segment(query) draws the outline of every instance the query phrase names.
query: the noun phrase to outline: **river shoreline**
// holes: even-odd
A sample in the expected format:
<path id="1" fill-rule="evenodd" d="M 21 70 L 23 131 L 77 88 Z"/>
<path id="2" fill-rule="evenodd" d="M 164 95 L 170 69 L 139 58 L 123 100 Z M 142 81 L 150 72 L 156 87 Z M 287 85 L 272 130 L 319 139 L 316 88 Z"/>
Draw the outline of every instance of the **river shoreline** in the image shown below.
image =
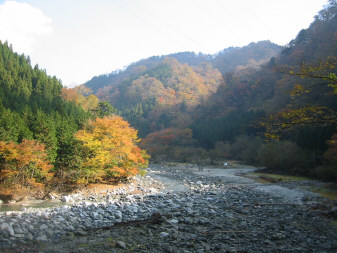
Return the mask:
<path id="1" fill-rule="evenodd" d="M 289 251 L 296 252 L 311 251 L 319 251 L 332 252 L 337 250 L 337 229 L 327 217 L 328 212 L 335 207 L 332 203 L 310 192 L 301 191 L 301 199 L 285 198 L 285 195 L 277 195 L 279 188 L 274 193 L 258 189 L 267 185 L 244 179 L 240 175 L 244 170 L 223 170 L 209 167 L 200 172 L 194 165 L 184 166 L 178 164 L 169 166 L 161 165 L 150 165 L 148 174 L 145 178 L 137 177 L 133 183 L 122 189 L 116 189 L 100 196 L 100 194 L 84 197 L 79 194 L 71 197 L 75 202 L 70 205 L 40 209 L 30 208 L 17 212 L 0 212 L 0 248 L 5 252 L 149 252 L 262 252 Z M 136 226 L 131 221 L 143 221 L 149 219 L 154 213 L 158 213 L 163 217 L 159 224 L 142 223 Z M 109 226 L 107 230 L 98 229 Z M 129 224 L 121 226 L 117 224 Z"/>

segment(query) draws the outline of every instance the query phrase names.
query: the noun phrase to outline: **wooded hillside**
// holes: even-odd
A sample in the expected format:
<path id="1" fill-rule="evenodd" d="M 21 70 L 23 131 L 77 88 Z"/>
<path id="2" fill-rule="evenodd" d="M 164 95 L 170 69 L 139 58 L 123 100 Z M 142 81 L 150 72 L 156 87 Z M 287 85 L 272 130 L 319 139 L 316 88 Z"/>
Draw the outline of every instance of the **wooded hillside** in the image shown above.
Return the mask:
<path id="1" fill-rule="evenodd" d="M 32 69 L 29 57 L 15 53 L 9 45 L 0 41 L 0 199 L 6 201 L 27 196 L 43 197 L 50 190 L 61 189 L 64 185 L 121 179 L 137 173 L 139 168 L 147 164 L 147 154 L 137 147 L 137 131 L 129 126 L 127 122 L 118 116 L 111 116 L 116 111 L 106 102 L 100 102 L 94 95 L 84 96 L 86 90 L 82 88 L 70 89 L 65 88 L 57 78 L 48 76 L 45 70 L 41 70 L 37 65 Z M 114 147 L 115 143 L 123 143 L 124 148 L 117 153 Z M 102 128 L 95 122 L 109 125 L 114 130 Z M 100 169 L 96 170 L 97 164 L 88 163 L 92 160 L 100 160 Z M 87 141 L 86 136 L 100 132 L 100 137 L 93 136 Z M 109 136 L 110 142 L 106 143 L 102 141 L 104 136 Z M 101 143 L 94 139 L 99 138 Z"/>
<path id="2" fill-rule="evenodd" d="M 137 62 L 122 70 L 94 78 L 85 85 L 93 89 L 98 97 L 108 100 L 130 121 L 131 125 L 138 128 L 143 139 L 142 145 L 148 149 L 154 158 L 183 160 L 233 158 L 256 164 L 260 164 L 277 170 L 328 178 L 336 178 L 336 164 L 331 156 L 335 149 L 334 135 L 336 131 L 335 120 L 318 124 L 304 120 L 287 128 L 277 128 L 272 119 L 276 120 L 285 116 L 287 111 L 302 119 L 309 117 L 309 113 L 323 115 L 332 119 L 336 114 L 336 96 L 333 82 L 336 71 L 334 59 L 337 55 L 336 2 L 331 0 L 328 5 L 318 13 L 310 27 L 299 32 L 296 38 L 283 48 L 267 41 L 254 43 L 242 48 L 228 48 L 215 55 L 209 55 L 189 53 L 180 53 L 163 57 L 153 57 Z M 273 136 L 279 138 L 279 142 L 264 143 L 265 139 Z M 284 149 L 293 150 L 291 157 L 285 153 Z M 272 163 L 266 163 L 267 160 L 276 160 Z"/>

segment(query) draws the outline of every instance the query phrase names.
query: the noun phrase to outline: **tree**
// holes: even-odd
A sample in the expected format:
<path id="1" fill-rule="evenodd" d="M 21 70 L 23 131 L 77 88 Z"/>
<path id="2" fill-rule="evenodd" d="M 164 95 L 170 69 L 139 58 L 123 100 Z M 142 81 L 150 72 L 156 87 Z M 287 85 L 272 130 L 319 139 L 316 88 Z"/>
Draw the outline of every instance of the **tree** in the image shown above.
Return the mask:
<path id="1" fill-rule="evenodd" d="M 178 161 L 190 161 L 195 157 L 199 156 L 200 159 L 201 153 L 205 150 L 196 150 L 195 145 L 196 147 L 196 141 L 192 137 L 192 130 L 187 128 L 183 129 L 177 128 L 167 128 L 165 129 L 148 134 L 141 142 L 141 147 L 144 147 L 150 154 L 153 157 L 159 161 L 163 159 L 164 160 L 170 159 Z"/>
<path id="2" fill-rule="evenodd" d="M 98 117 L 103 118 L 103 117 L 111 115 L 117 111 L 110 103 L 106 101 L 101 101 L 103 102 L 99 102 L 97 107 L 95 111 L 94 109 L 94 112 Z"/>
<path id="3" fill-rule="evenodd" d="M 114 179 L 117 178 L 126 178 L 137 174 L 140 167 L 145 167 L 148 163 L 148 156 L 145 151 L 138 148 L 135 144 L 139 141 L 137 137 L 137 130 L 130 127 L 128 122 L 124 121 L 122 117 L 115 115 L 107 116 L 89 122 L 86 129 L 78 131 L 75 136 L 80 142 L 82 142 L 86 152 L 85 160 L 82 165 L 83 171 L 83 175 L 82 179 L 86 179 L 86 181 L 93 181 L 97 180 L 101 181 Z"/>
<path id="4" fill-rule="evenodd" d="M 77 88 L 63 88 L 62 91 L 61 95 L 60 95 L 63 100 L 76 103 L 76 104 L 81 106 L 84 110 L 89 111 L 95 111 L 99 105 L 99 100 L 96 96 L 92 95 L 87 95 L 90 90 L 84 86 L 80 86 L 81 88 L 75 87 Z M 86 96 L 82 95 L 84 94 L 88 96 Z"/>
<path id="5" fill-rule="evenodd" d="M 337 181 L 337 134 L 334 134 L 329 141 L 327 141 L 329 148 L 325 151 L 324 156 L 326 164 L 326 166 L 322 166 L 317 168 L 314 172 L 316 177 L 326 181 Z"/>
<path id="6" fill-rule="evenodd" d="M 69 119 L 68 120 L 64 120 L 60 121 L 56 128 L 57 144 L 58 147 L 57 152 L 57 158 L 55 162 L 55 168 L 56 184 L 71 183 L 76 182 L 80 176 L 81 171 L 80 166 L 83 161 L 82 154 L 83 149 L 81 143 L 76 139 L 74 135 L 78 130 L 77 125 Z"/>
<path id="7" fill-rule="evenodd" d="M 308 65 L 304 63 L 298 68 L 291 68 L 288 70 L 290 75 L 301 77 L 302 79 L 306 78 L 310 78 L 324 80 L 327 82 L 320 83 L 324 85 L 328 84 L 328 86 L 334 88 L 333 93 L 336 94 L 337 92 L 337 78 L 336 73 L 337 57 L 329 57 L 322 61 L 314 65 Z M 293 96 L 299 95 L 306 91 L 306 93 L 310 92 L 310 89 L 306 89 L 303 85 L 297 83 L 291 94 Z"/>
<path id="8" fill-rule="evenodd" d="M 34 116 L 32 118 L 31 125 L 30 127 L 33 133 L 34 139 L 35 139 L 45 144 L 50 160 L 53 162 L 55 161 L 57 154 L 57 147 L 56 128 L 54 119 L 41 111 L 39 109 Z"/>
<path id="9" fill-rule="evenodd" d="M 308 125 L 316 125 L 323 126 L 337 123 L 337 115 L 335 102 L 337 91 L 337 77 L 336 75 L 337 57 L 328 57 L 326 60 L 315 65 L 308 65 L 303 63 L 299 68 L 284 68 L 282 71 L 287 73 L 292 76 L 298 77 L 302 79 L 311 80 L 318 80 L 318 82 L 306 82 L 296 83 L 290 93 L 293 100 L 291 105 L 287 108 L 271 116 L 260 123 L 266 130 L 266 137 L 270 139 L 278 139 L 280 136 L 280 132 L 299 126 Z M 314 100 L 312 96 L 317 96 L 319 92 L 322 98 L 319 100 Z M 312 101 L 318 101 L 314 105 Z M 302 96 L 301 100 L 298 98 Z"/>
<path id="10" fill-rule="evenodd" d="M 81 95 L 77 92 L 77 90 L 70 88 L 62 88 L 61 98 L 67 101 L 76 102 L 74 103 L 79 104 L 81 99 Z"/>
<path id="11" fill-rule="evenodd" d="M 245 162 L 249 164 L 256 164 L 257 162 L 257 153 L 263 142 L 263 141 L 260 137 L 252 136 L 241 135 L 236 137 L 234 142 L 231 146 L 231 151 L 230 149 L 233 158 L 237 160 Z"/>
<path id="12" fill-rule="evenodd" d="M 276 170 L 280 172 L 292 172 L 292 173 L 296 172 L 299 168 L 305 164 L 305 155 L 303 151 L 296 144 L 289 141 L 280 141 L 276 142 L 271 142 L 262 145 L 258 151 L 257 158 L 260 164 L 269 168 Z"/>
<path id="13" fill-rule="evenodd" d="M 12 142 L 6 142 L 0 141 L 0 182 L 8 186 L 17 185 L 28 186 L 26 185 L 34 186 L 38 183 L 44 182 L 44 180 L 50 178 L 53 174 L 49 172 L 52 167 L 49 163 L 45 149 L 45 145 L 33 140 L 27 140 L 25 139 L 19 144 Z"/>

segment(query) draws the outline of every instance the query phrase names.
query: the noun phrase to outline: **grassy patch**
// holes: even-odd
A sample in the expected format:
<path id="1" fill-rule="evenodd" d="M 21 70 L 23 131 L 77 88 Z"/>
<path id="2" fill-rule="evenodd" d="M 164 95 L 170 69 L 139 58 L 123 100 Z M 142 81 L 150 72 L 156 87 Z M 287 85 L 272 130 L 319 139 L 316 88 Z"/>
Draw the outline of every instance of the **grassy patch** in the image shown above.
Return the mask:
<path id="1" fill-rule="evenodd" d="M 254 172 L 246 175 L 249 178 L 256 180 L 261 183 L 274 183 L 281 182 L 300 181 L 305 181 L 309 180 L 312 181 L 312 179 L 304 177 L 294 176 L 275 174 L 274 174 Z M 322 184 L 324 183 L 317 185 L 316 184 L 312 186 L 308 189 L 306 188 L 307 190 L 311 191 L 331 200 L 337 200 L 337 184 L 331 183 Z"/>
<path id="2" fill-rule="evenodd" d="M 313 192 L 317 193 L 324 197 L 325 197 L 331 200 L 337 200 L 337 188 L 336 184 L 325 184 L 321 186 L 312 186 L 310 190 Z"/>
<path id="3" fill-rule="evenodd" d="M 299 181 L 303 181 L 310 180 L 309 178 L 294 176 L 287 175 L 273 174 L 262 173 L 252 172 L 254 173 L 249 173 L 248 176 L 249 177 L 254 179 L 261 183 L 273 183 L 280 182 Z"/>

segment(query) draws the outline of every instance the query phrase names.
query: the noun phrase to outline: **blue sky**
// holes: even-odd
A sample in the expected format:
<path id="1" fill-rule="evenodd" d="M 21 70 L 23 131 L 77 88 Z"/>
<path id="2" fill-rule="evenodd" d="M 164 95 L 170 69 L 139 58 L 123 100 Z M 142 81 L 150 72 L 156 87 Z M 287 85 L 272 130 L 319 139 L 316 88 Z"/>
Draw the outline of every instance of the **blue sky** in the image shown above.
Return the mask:
<path id="1" fill-rule="evenodd" d="M 192 51 L 212 54 L 231 46 L 243 46 L 261 40 L 269 40 L 280 45 L 284 45 L 294 38 L 300 30 L 308 27 L 317 13 L 328 2 L 324 0 L 167 0 L 26 0 L 8 1 L 0 0 L 0 40 L 7 41 L 12 44 L 15 51 L 29 55 L 33 64 L 38 63 L 40 67 L 45 68 L 49 75 L 55 75 L 62 80 L 63 84 L 70 87 L 83 83 L 94 76 L 110 72 L 147 57 L 186 51 Z"/>

